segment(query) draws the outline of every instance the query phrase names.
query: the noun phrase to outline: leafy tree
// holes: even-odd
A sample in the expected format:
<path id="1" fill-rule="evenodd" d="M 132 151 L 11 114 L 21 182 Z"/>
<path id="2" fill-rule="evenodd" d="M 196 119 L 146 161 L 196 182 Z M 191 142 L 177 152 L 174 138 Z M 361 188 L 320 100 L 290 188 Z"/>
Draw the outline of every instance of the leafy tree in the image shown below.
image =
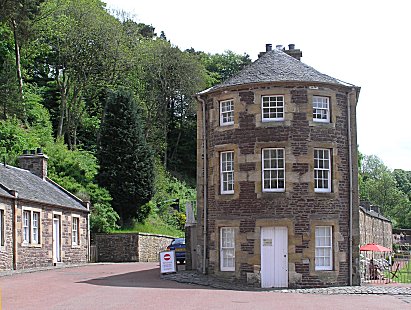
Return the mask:
<path id="1" fill-rule="evenodd" d="M 397 187 L 405 194 L 407 195 L 410 201 L 411 201 L 411 171 L 405 171 L 401 169 L 395 169 L 393 172 L 395 178 L 397 183 Z"/>
<path id="2" fill-rule="evenodd" d="M 406 228 L 411 227 L 411 204 L 407 195 L 398 188 L 397 182 L 394 173 L 390 171 L 378 157 L 373 155 L 370 156 L 364 155 L 361 162 L 360 183 L 360 195 L 361 199 L 367 200 L 374 204 L 379 206 L 385 215 L 390 217 L 393 221 L 395 226 Z"/>
<path id="3" fill-rule="evenodd" d="M 147 120 L 145 131 L 148 140 L 155 148 L 157 154 L 163 160 L 164 166 L 168 167 L 169 156 L 175 159 L 182 142 L 183 131 L 188 126 L 195 126 L 195 112 L 193 95 L 204 87 L 205 70 L 196 57 L 187 52 L 183 52 L 162 38 L 155 40 L 145 40 L 140 43 L 134 54 L 137 69 L 135 73 L 138 77 L 137 92 Z M 192 156 L 195 157 L 195 147 L 191 146 Z M 171 145 L 169 137 L 177 137 Z M 195 139 L 190 135 L 189 139 Z"/>
<path id="4" fill-rule="evenodd" d="M 122 227 L 125 225 L 129 226 L 134 218 L 142 222 L 148 215 L 150 210 L 142 207 L 151 199 L 153 192 L 154 173 L 153 166 L 153 155 L 151 150 L 145 139 L 143 129 L 141 118 L 135 100 L 130 92 L 122 88 L 118 90 L 109 92 L 107 100 L 105 117 L 101 127 L 101 140 L 97 154 L 100 164 L 100 170 L 98 178 L 100 185 L 108 189 L 113 199 L 112 204 L 113 208 L 119 213 Z"/>

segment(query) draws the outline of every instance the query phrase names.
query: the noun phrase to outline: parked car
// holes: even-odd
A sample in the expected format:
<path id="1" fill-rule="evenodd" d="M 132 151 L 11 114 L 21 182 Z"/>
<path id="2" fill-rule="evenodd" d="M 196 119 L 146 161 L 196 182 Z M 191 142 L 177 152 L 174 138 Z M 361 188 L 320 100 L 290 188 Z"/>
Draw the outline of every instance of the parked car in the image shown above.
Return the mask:
<path id="1" fill-rule="evenodd" d="M 186 256 L 186 251 L 185 238 L 175 238 L 167 248 L 167 250 L 174 250 L 175 252 L 176 260 L 181 264 L 183 264 L 185 262 Z"/>

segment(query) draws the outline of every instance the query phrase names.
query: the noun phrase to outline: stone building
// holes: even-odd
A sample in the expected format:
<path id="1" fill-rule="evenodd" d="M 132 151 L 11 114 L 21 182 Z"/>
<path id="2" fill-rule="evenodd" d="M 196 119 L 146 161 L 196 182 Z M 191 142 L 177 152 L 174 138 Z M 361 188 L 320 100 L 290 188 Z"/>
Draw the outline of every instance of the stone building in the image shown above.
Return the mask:
<path id="1" fill-rule="evenodd" d="M 51 180 L 47 178 L 47 156 L 42 153 L 41 149 L 37 149 L 37 154 L 34 150 L 19 157 L 21 169 L 4 164 L 0 164 L 0 270 L 12 270 L 50 266 L 61 264 L 82 263 L 87 262 L 89 247 L 89 203 L 84 202 Z"/>
<path id="2" fill-rule="evenodd" d="M 360 247 L 366 244 L 373 243 L 378 244 L 390 249 L 393 249 L 393 233 L 392 224 L 391 220 L 383 216 L 380 211 L 378 206 L 375 206 L 367 202 L 362 202 L 359 209 L 360 213 L 359 219 L 360 231 Z"/>
<path id="3" fill-rule="evenodd" d="M 359 219 L 356 123 L 356 107 L 360 88 L 323 74 L 301 62 L 302 52 L 289 44 L 289 51 L 282 48 L 272 49 L 268 43 L 265 50 L 255 62 L 224 82 L 198 94 L 197 163 L 197 200 L 198 216 L 197 225 L 189 230 L 192 268 L 229 281 L 238 281 L 261 287 L 312 287 L 359 284 Z"/>

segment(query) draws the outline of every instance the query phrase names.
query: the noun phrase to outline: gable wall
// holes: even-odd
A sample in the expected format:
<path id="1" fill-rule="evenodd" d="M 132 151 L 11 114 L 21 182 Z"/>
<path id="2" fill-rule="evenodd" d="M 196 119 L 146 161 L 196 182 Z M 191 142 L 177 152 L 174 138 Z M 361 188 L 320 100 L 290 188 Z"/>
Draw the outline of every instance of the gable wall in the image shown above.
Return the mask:
<path id="1" fill-rule="evenodd" d="M 5 239 L 4 246 L 0 246 L 0 270 L 9 270 L 13 268 L 13 254 L 12 231 L 12 209 L 13 201 L 11 200 L 0 197 L 0 209 L 4 211 L 4 216 L 5 228 L 4 226 Z"/>

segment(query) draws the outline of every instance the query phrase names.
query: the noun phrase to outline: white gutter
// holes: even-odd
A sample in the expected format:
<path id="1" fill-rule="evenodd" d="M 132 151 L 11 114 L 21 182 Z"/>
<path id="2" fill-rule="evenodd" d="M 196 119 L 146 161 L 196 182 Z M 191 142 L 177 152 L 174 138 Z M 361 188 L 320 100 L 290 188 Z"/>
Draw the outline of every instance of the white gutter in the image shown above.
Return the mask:
<path id="1" fill-rule="evenodd" d="M 350 103 L 351 105 L 350 96 L 356 91 L 353 87 L 350 93 L 348 93 L 347 100 L 348 125 L 348 140 L 349 162 L 349 182 L 350 186 L 349 197 L 349 285 L 352 286 L 352 279 L 353 273 L 352 269 L 353 265 L 352 261 L 353 259 L 353 235 L 352 237 L 353 223 L 352 225 L 353 218 L 352 214 L 353 210 L 353 176 L 352 165 L 353 167 L 352 158 L 352 138 L 351 133 L 352 135 L 351 128 L 351 110 Z"/>
<path id="2" fill-rule="evenodd" d="M 206 241 L 207 233 L 207 169 L 206 171 L 207 165 L 207 155 L 206 150 L 207 152 L 206 143 L 206 107 L 205 102 L 198 94 L 197 99 L 202 105 L 202 116 L 203 150 L 203 207 L 203 257 L 202 270 L 203 274 L 206 274 L 206 253 L 207 245 Z"/>

